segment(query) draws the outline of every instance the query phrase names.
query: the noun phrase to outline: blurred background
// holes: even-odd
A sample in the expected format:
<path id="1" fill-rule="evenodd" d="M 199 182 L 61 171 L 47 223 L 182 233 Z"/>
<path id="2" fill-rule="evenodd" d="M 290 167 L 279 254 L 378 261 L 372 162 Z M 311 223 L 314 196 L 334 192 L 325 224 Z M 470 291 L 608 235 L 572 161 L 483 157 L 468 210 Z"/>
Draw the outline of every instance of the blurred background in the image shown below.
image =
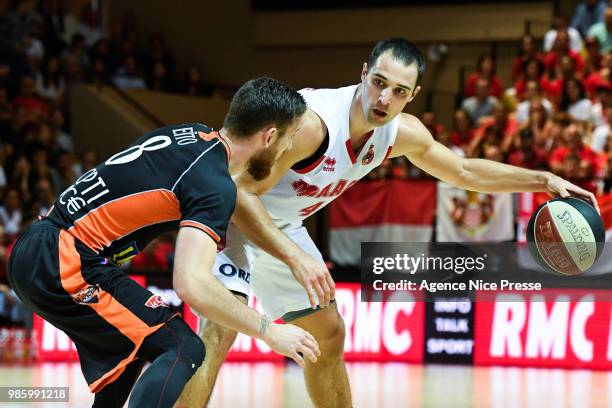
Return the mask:
<path id="1" fill-rule="evenodd" d="M 76 395 L 76 407 L 91 401 L 75 361 L 77 355 L 66 336 L 24 309 L 6 282 L 6 261 L 19 232 L 50 208 L 54 201 L 76 178 L 145 132 L 169 124 L 197 121 L 219 129 L 234 91 L 247 79 L 268 75 L 296 87 L 339 87 L 359 82 L 362 65 L 377 40 L 400 36 L 415 42 L 428 58 L 421 93 L 406 109 L 421 119 L 436 139 L 462 156 L 487 158 L 529 168 L 550 170 L 597 194 L 610 241 L 612 232 L 612 8 L 603 0 L 518 1 L 418 0 L 292 0 L 253 0 L 157 2 L 138 0 L 0 0 L 0 361 L 1 385 L 71 385 Z M 532 211 L 549 197 L 544 194 L 501 194 L 493 196 L 459 190 L 435 181 L 401 157 L 386 162 L 329 206 L 307 219 L 307 226 L 338 283 L 337 302 L 347 326 L 346 354 L 357 406 L 612 406 L 612 321 L 610 303 L 596 300 L 602 288 L 547 292 L 545 301 L 535 302 L 527 296 L 514 302 L 472 302 L 460 299 L 423 303 L 361 303 L 359 281 L 360 241 L 443 242 L 524 242 L 524 229 Z M 309 406 L 300 371 L 260 343 L 240 336 L 224 369 L 210 406 Z M 125 266 L 129 274 L 180 309 L 184 306 L 171 289 L 174 234 L 158 238 Z M 603 257 L 598 266 L 600 273 L 612 272 L 612 257 Z M 197 320 L 185 307 L 185 319 L 195 328 Z"/>

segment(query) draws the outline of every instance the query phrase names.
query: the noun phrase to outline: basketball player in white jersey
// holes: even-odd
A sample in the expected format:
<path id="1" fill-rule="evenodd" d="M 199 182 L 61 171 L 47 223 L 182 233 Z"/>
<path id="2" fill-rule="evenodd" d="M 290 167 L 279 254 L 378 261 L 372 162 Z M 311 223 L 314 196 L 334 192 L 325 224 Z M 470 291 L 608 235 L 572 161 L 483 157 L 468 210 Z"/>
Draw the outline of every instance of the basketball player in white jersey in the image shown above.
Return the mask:
<path id="1" fill-rule="evenodd" d="M 547 191 L 556 195 L 567 196 L 571 193 L 596 202 L 592 194 L 550 173 L 533 171 L 486 160 L 460 158 L 434 139 L 424 125 L 415 116 L 401 113 L 420 91 L 419 83 L 424 71 L 424 58 L 415 45 L 403 39 L 391 39 L 377 44 L 363 69 L 360 84 L 337 89 L 301 90 L 309 106 L 300 131 L 294 138 L 292 147 L 282 157 L 263 181 L 257 182 L 247 175 L 238 178 L 239 195 L 232 226 L 228 229 L 226 247 L 218 256 L 213 270 L 228 289 L 246 299 L 252 290 L 272 319 L 282 318 L 312 333 L 319 343 L 321 354 L 316 364 L 305 363 L 305 380 L 312 401 L 316 407 L 351 407 L 351 395 L 343 358 L 344 325 L 334 302 L 334 284 L 318 250 L 302 224 L 302 220 L 319 210 L 389 157 L 406 156 L 413 163 L 441 180 L 464 189 L 488 193 L 530 191 Z M 209 350 L 205 361 L 183 392 L 180 406 L 203 407 L 209 397 L 219 368 L 237 333 L 207 321 L 200 334 Z"/>

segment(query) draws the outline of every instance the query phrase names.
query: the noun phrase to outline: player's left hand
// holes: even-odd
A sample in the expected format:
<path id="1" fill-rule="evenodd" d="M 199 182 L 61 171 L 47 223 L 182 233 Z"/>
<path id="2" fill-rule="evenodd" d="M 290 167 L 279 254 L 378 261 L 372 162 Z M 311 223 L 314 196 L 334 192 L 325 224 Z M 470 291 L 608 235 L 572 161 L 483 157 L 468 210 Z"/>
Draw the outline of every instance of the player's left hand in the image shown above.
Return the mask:
<path id="1" fill-rule="evenodd" d="M 573 196 L 576 196 L 584 199 L 591 203 L 599 214 L 600 210 L 594 194 L 586 190 L 581 188 L 562 178 L 551 173 L 547 174 L 547 188 L 549 193 L 554 196 L 559 196 L 565 198 Z"/>
<path id="2" fill-rule="evenodd" d="M 335 299 L 335 284 L 325 264 L 303 252 L 302 256 L 296 257 L 295 260 L 288 265 L 297 281 L 303 286 L 307 293 L 312 308 L 316 309 L 317 303 L 322 308 L 329 306 L 331 300 Z"/>

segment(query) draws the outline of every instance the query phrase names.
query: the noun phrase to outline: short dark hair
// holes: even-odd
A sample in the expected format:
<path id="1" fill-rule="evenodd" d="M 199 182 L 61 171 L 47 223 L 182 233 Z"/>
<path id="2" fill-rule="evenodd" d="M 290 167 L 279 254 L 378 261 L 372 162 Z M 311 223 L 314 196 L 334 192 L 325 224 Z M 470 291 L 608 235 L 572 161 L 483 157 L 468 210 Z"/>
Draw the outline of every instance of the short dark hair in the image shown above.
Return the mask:
<path id="1" fill-rule="evenodd" d="M 408 66 L 414 63 L 417 65 L 417 79 L 416 83 L 419 84 L 424 74 L 426 65 L 424 56 L 415 44 L 403 38 L 390 38 L 392 39 L 383 40 L 378 42 L 373 49 L 368 60 L 368 71 L 375 65 L 379 57 L 385 52 L 390 51 L 395 59 Z"/>
<path id="2" fill-rule="evenodd" d="M 306 110 L 306 103 L 302 95 L 285 84 L 272 78 L 260 77 L 247 82 L 240 87 L 233 97 L 230 106 L 229 111 L 224 120 L 224 127 L 231 131 L 237 136 L 245 138 L 257 132 L 267 125 L 274 124 L 283 133 L 290 124 L 298 117 L 304 114 Z"/>

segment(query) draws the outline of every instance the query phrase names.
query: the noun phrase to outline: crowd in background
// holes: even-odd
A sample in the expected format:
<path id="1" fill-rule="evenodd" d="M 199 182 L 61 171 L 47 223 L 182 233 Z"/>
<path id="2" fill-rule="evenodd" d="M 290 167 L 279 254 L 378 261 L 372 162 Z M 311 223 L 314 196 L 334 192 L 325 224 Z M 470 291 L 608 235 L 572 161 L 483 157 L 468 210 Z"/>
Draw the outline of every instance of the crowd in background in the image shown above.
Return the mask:
<path id="1" fill-rule="evenodd" d="M 71 88 L 79 84 L 111 85 L 123 90 L 135 88 L 180 93 L 196 96 L 208 96 L 213 92 L 204 82 L 200 68 L 195 65 L 189 66 L 184 73 L 178 72 L 173 54 L 166 49 L 164 37 L 159 34 L 151 34 L 145 47 L 138 47 L 135 14 L 127 14 L 104 35 L 100 23 L 100 14 L 89 5 L 85 6 L 78 17 L 68 14 L 61 8 L 62 2 L 49 0 L 15 0 L 0 16 L 0 326 L 9 321 L 20 323 L 27 318 L 14 295 L 6 285 L 6 261 L 20 231 L 39 216 L 46 214 L 59 194 L 69 186 L 81 175 L 96 165 L 100 159 L 94 150 L 74 151 L 74 140 L 69 129 Z M 168 269 L 172 261 L 172 237 L 165 236 L 144 251 L 133 262 L 134 267 Z"/>
<path id="2" fill-rule="evenodd" d="M 612 121 L 612 9 L 605 1 L 587 0 L 579 4 L 571 21 L 566 16 L 555 15 L 551 29 L 545 35 L 542 42 L 526 34 L 522 39 L 520 50 L 513 62 L 511 83 L 504 83 L 496 73 L 496 60 L 491 54 L 482 54 L 476 62 L 474 72 L 467 77 L 460 105 L 455 113 L 452 128 L 448 129 L 438 122 L 434 111 L 423 112 L 419 117 L 437 140 L 462 156 L 488 159 L 532 169 L 549 170 L 588 190 L 600 194 L 612 191 L 612 138 L 610 132 Z M 428 177 L 403 158 L 389 161 L 369 175 L 371 179 Z"/>
<path id="3" fill-rule="evenodd" d="M 127 14 L 105 34 L 101 28 L 99 12 L 88 4 L 77 17 L 63 12 L 60 2 L 48 0 L 16 0 L 0 17 L 0 326 L 9 321 L 18 322 L 25 318 L 6 282 L 6 259 L 19 232 L 39 216 L 45 215 L 57 196 L 85 172 L 97 164 L 99 158 L 95 150 L 75 151 L 74 140 L 69 128 L 71 88 L 79 84 L 111 85 L 121 89 L 144 89 L 200 96 L 210 96 L 213 90 L 205 84 L 200 68 L 193 64 L 181 73 L 161 34 L 150 34 L 145 48 L 138 47 L 135 13 Z M 503 83 L 497 75 L 495 57 L 489 54 L 480 56 L 462 91 L 463 98 L 449 130 L 439 123 L 434 112 L 423 112 L 419 117 L 438 141 L 464 157 L 481 157 L 529 168 L 550 170 L 594 192 L 611 192 L 612 186 L 612 10 L 604 1 L 586 0 L 579 5 L 571 21 L 562 15 L 556 16 L 542 42 L 525 35 L 519 53 L 512 65 L 512 83 Z M 169 270 L 173 254 L 173 235 L 160 238 L 132 260 L 132 268 Z M 366 178 L 373 179 L 428 177 L 403 158 L 388 160 Z"/>

